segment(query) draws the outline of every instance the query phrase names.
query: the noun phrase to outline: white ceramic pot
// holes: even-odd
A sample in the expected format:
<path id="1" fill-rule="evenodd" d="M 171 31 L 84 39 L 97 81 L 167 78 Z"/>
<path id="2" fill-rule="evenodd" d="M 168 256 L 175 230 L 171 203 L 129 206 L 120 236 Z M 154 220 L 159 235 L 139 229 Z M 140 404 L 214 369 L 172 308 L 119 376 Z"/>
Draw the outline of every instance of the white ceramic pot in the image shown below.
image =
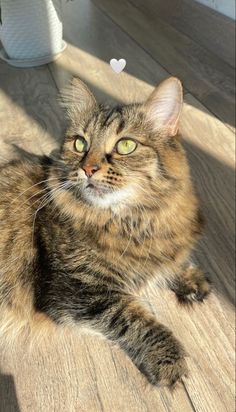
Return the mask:
<path id="1" fill-rule="evenodd" d="M 61 0 L 0 0 L 1 12 L 0 38 L 4 48 L 1 52 L 0 56 L 11 64 L 20 67 L 25 67 L 34 66 L 47 63 L 55 59 L 65 47 L 62 37 L 63 29 L 61 18 Z"/>

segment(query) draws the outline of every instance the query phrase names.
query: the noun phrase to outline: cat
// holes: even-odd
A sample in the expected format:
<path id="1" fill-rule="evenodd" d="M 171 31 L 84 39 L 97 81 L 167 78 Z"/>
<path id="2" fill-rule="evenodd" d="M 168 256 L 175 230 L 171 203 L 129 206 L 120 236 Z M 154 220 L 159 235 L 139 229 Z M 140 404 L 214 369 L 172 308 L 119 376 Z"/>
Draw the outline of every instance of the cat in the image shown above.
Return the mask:
<path id="1" fill-rule="evenodd" d="M 56 157 L 43 158 L 38 163 L 16 159 L 0 169 L 0 297 L 1 311 L 0 330 L 20 329 L 20 325 L 41 322 L 42 317 L 57 325 L 84 325 L 103 335 L 111 341 L 117 343 L 153 385 L 173 385 L 187 372 L 185 350 L 169 329 L 160 323 L 138 298 L 139 291 L 150 280 L 164 281 L 182 303 L 203 300 L 210 291 L 210 284 L 203 272 L 191 262 L 191 252 L 202 231 L 203 221 L 197 197 L 192 184 L 186 157 L 178 132 L 183 96 L 181 82 L 173 77 L 162 82 L 143 104 L 120 105 L 110 108 L 98 104 L 89 89 L 78 79 L 74 79 L 64 98 L 70 122 L 64 141 Z"/>

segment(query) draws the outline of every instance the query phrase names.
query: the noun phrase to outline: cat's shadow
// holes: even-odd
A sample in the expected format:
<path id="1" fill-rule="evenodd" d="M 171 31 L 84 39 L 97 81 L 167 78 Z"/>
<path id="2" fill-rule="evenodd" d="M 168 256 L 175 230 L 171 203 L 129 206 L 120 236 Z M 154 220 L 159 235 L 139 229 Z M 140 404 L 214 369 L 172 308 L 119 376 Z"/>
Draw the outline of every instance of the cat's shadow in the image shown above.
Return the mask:
<path id="1" fill-rule="evenodd" d="M 227 165 L 196 146 L 188 142 L 184 142 L 185 147 L 190 165 L 191 174 L 200 199 L 201 208 L 203 212 L 206 223 L 203 238 L 198 247 L 195 254 L 202 268 L 209 276 L 212 281 L 215 291 L 220 294 L 227 300 L 234 305 L 235 301 L 234 245 L 235 233 L 234 216 L 235 206 L 234 197 L 231 190 L 235 187 L 235 177 L 233 168 Z"/>
<path id="2" fill-rule="evenodd" d="M 48 156 L 44 155 L 40 155 L 30 152 L 29 152 L 25 149 L 16 145 L 17 144 L 13 144 L 12 146 L 14 149 L 15 155 L 17 159 L 26 160 L 27 160 L 33 163 L 41 163 L 44 158 L 46 157 L 50 159 L 55 159 L 58 155 L 59 149 L 56 149 L 52 150 Z"/>
<path id="3" fill-rule="evenodd" d="M 0 412 L 21 412 L 17 397 L 16 389 L 14 379 L 12 375 L 2 374 L 0 370 Z"/>

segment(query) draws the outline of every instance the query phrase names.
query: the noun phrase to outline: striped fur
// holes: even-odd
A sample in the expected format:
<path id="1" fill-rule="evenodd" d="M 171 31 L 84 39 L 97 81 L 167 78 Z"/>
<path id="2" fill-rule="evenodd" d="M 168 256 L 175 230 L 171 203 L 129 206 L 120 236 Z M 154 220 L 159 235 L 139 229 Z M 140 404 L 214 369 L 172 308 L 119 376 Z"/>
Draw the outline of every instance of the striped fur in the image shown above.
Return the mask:
<path id="1" fill-rule="evenodd" d="M 59 326 L 74 326 L 79 325 L 90 328 L 119 345 L 152 384 L 174 384 L 186 371 L 183 348 L 170 331 L 157 320 L 144 306 L 138 297 L 140 289 L 156 276 L 160 283 L 166 282 L 182 302 L 203 299 L 209 291 L 209 284 L 201 271 L 190 263 L 189 255 L 201 233 L 202 221 L 198 202 L 192 185 L 185 153 L 178 135 L 172 136 L 175 125 L 172 117 L 172 129 L 152 124 L 152 118 L 148 115 L 152 102 L 109 108 L 99 106 L 85 86 L 78 82 L 65 96 L 71 124 L 57 158 L 40 160 L 37 164 L 29 161 L 14 161 L 0 170 L 0 307 L 0 332 L 10 337 L 25 334 L 31 339 L 36 334 L 47 334 Z M 127 136 L 136 140 L 137 148 L 132 154 L 124 156 L 118 154 L 114 149 L 118 140 Z M 77 135 L 83 136 L 88 142 L 89 152 L 80 154 L 74 150 L 74 142 Z M 87 164 L 97 165 L 97 171 L 89 179 L 82 168 Z"/>

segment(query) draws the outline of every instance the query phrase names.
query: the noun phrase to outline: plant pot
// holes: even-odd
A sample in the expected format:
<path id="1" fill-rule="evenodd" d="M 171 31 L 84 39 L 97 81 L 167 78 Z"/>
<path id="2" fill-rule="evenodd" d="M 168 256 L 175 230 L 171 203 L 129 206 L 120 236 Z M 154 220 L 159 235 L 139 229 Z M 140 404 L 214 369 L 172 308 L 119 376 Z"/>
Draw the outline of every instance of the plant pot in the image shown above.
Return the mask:
<path id="1" fill-rule="evenodd" d="M 58 57 L 64 49 L 66 45 L 62 38 L 63 29 L 61 15 L 61 4 L 60 0 L 0 0 L 1 12 L 0 39 L 4 48 L 1 51 L 0 56 L 14 66 L 23 67 L 30 67 L 48 63 Z"/>

